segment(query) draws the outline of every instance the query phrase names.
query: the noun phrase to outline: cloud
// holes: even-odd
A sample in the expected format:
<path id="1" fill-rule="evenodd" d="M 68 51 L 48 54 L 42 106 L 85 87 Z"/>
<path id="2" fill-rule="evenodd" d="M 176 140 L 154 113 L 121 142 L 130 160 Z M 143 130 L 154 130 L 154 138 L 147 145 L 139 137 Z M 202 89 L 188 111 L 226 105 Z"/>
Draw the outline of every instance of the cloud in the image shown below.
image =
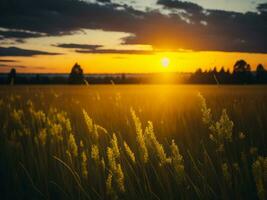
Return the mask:
<path id="1" fill-rule="evenodd" d="M 263 13 L 266 12 L 267 12 L 267 3 L 262 3 L 257 6 L 257 10 Z"/>
<path id="2" fill-rule="evenodd" d="M 149 54 L 147 55 L 152 54 L 156 53 L 155 52 L 150 50 L 125 50 L 109 49 L 96 49 L 94 50 L 76 50 L 77 53 L 81 53 L 96 54 L 139 54 L 144 55 Z"/>
<path id="3" fill-rule="evenodd" d="M 252 12 L 242 13 L 219 10 L 208 10 L 194 3 L 188 1 L 170 0 L 159 0 L 158 4 L 162 5 L 165 11 L 169 11 L 170 15 L 162 14 L 159 10 L 139 11 L 129 6 L 100 1 L 93 3 L 89 3 L 85 1 L 71 0 L 1 0 L 0 5 L 0 26 L 9 29 L 25 30 L 44 34 L 49 36 L 54 35 L 59 36 L 65 34 L 73 34 L 77 31 L 83 29 L 99 29 L 107 31 L 117 31 L 130 33 L 133 35 L 124 39 L 124 44 L 147 44 L 151 45 L 155 48 L 189 49 L 197 51 L 230 51 L 267 53 L 267 25 L 266 4 L 260 4 L 258 7 L 259 13 Z M 20 38 L 27 37 L 34 37 L 37 35 L 29 35 L 20 33 Z M 82 47 L 77 49 L 82 52 L 87 50 Z M 183 10 L 183 12 L 177 12 L 177 10 Z"/>
<path id="4" fill-rule="evenodd" d="M 203 8 L 197 4 L 191 2 L 176 0 L 158 0 L 157 3 L 157 4 L 162 5 L 167 8 L 177 9 L 181 9 L 186 10 L 199 11 L 203 10 Z"/>
<path id="5" fill-rule="evenodd" d="M 8 63 L 12 62 L 16 62 L 16 60 L 2 59 L 0 59 L 0 62 L 10 62 Z"/>
<path id="6" fill-rule="evenodd" d="M 11 1 L 7 0 L 2 0 L 0 4 L 0 27 L 27 30 L 44 33 L 50 35 L 55 35 L 70 34 L 83 28 L 89 28 L 111 30 L 121 30 L 122 27 L 129 26 L 128 23 L 133 21 L 134 17 L 133 15 L 138 13 L 138 12 L 129 7 L 116 4 L 106 3 L 89 3 L 85 1 L 73 0 L 15 0 Z"/>
<path id="7" fill-rule="evenodd" d="M 23 49 L 15 47 L 0 47 L 0 57 L 7 56 L 23 56 L 28 57 L 38 55 L 59 55 L 59 53 L 44 52 L 44 51 L 33 50 Z"/>
<path id="8" fill-rule="evenodd" d="M 69 43 L 65 43 L 67 44 L 62 44 L 52 45 L 57 47 L 64 48 L 75 49 L 75 52 L 79 53 L 98 54 L 153 54 L 154 52 L 155 51 L 147 50 L 131 50 L 109 49 L 102 49 L 103 45 L 82 44 Z"/>
<path id="9" fill-rule="evenodd" d="M 20 39 L 29 38 L 45 36 L 45 34 L 33 32 L 31 32 L 20 30 L 0 30 L 0 36 L 2 36 L 4 38 L 15 38 Z"/>
<path id="10" fill-rule="evenodd" d="M 160 16 L 156 16 L 146 19 L 146 24 L 150 25 L 147 27 L 143 26 L 143 28 L 136 29 L 135 35 L 124 39 L 125 44 L 151 44 L 155 48 L 174 48 L 190 49 L 196 51 L 215 51 L 240 52 L 267 53 L 267 27 L 266 21 L 267 21 L 266 15 L 250 12 L 246 13 L 242 13 L 218 10 L 204 10 L 199 13 L 199 10 L 187 9 L 186 12 L 186 17 L 188 17 L 190 23 L 181 19 L 180 13 L 173 12 L 168 18 Z M 156 21 L 158 23 L 152 23 Z M 203 23 L 205 20 L 205 26 Z"/>
<path id="11" fill-rule="evenodd" d="M 3 68 L 14 68 L 25 69 L 29 67 L 23 66 L 19 66 L 21 65 L 16 66 L 12 66 L 5 64 L 0 64 L 0 67 Z"/>
<path id="12" fill-rule="evenodd" d="M 76 49 L 85 50 L 94 50 L 98 48 L 103 47 L 102 45 L 98 45 L 84 44 L 67 43 L 66 43 L 62 44 L 60 44 L 54 45 L 54 46 L 62 48 Z"/>

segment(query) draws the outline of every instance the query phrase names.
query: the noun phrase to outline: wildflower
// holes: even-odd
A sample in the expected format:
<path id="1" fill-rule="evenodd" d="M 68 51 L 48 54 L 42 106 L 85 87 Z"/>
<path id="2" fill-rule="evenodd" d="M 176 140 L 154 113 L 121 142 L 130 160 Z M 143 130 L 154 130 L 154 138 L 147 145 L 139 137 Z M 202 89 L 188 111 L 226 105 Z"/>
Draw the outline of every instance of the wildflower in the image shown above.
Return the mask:
<path id="1" fill-rule="evenodd" d="M 83 109 L 82 111 L 84 116 L 85 121 L 88 129 L 90 133 L 93 132 L 94 127 L 93 126 L 93 121 L 89 116 L 87 112 Z"/>
<path id="2" fill-rule="evenodd" d="M 97 145 L 92 145 L 91 150 L 91 158 L 98 164 L 100 159 L 99 154 L 99 149 Z"/>
<path id="3" fill-rule="evenodd" d="M 151 147 L 153 148 L 156 153 L 156 154 L 160 161 L 160 165 L 163 165 L 171 162 L 171 159 L 167 157 L 167 156 L 164 150 L 163 145 L 159 143 L 154 133 L 152 121 L 148 121 L 148 125 L 145 129 L 145 135 L 147 138 L 147 142 L 150 143 Z"/>
<path id="4" fill-rule="evenodd" d="M 97 131 L 98 133 L 98 130 L 103 132 L 103 133 L 107 134 L 108 132 L 105 128 L 99 125 L 95 125 Z"/>
<path id="5" fill-rule="evenodd" d="M 263 178 L 264 180 L 263 173 L 264 173 L 263 168 L 259 157 L 252 165 L 252 170 L 255 182 L 256 183 L 257 193 L 260 200 L 264 200 L 265 198 L 264 182 Z"/>
<path id="6" fill-rule="evenodd" d="M 63 129 L 61 125 L 60 124 L 52 123 L 50 125 L 50 132 L 52 136 L 57 140 L 55 141 L 63 141 L 63 137 L 62 135 Z"/>
<path id="7" fill-rule="evenodd" d="M 70 134 L 69 137 L 68 141 L 69 149 L 73 156 L 76 157 L 78 156 L 78 148 L 73 134 Z"/>
<path id="8" fill-rule="evenodd" d="M 45 123 L 46 121 L 46 116 L 44 112 L 42 111 L 39 111 L 31 113 L 33 114 L 34 118 L 39 125 L 41 125 Z"/>
<path id="9" fill-rule="evenodd" d="M 81 157 L 82 163 L 81 161 L 82 174 L 84 178 L 87 178 L 88 174 L 87 165 L 87 158 L 85 152 L 83 151 L 81 155 Z"/>
<path id="10" fill-rule="evenodd" d="M 116 164 L 115 155 L 114 157 L 113 149 L 109 147 L 107 147 L 107 154 L 109 166 L 111 170 L 112 171 L 116 171 L 116 166 L 117 168 Z"/>
<path id="11" fill-rule="evenodd" d="M 113 151 L 113 153 L 115 157 L 115 158 L 119 158 L 120 154 L 119 147 L 118 148 L 118 143 L 116 135 L 115 136 L 114 132 L 111 140 L 111 147 Z"/>
<path id="12" fill-rule="evenodd" d="M 115 192 L 112 186 L 112 174 L 110 173 L 109 172 L 108 177 L 106 181 L 106 185 L 107 193 L 109 196 L 115 196 Z"/>
<path id="13" fill-rule="evenodd" d="M 124 175 L 121 166 L 121 164 L 116 162 L 116 158 L 112 148 L 108 147 L 107 149 L 107 153 L 109 165 L 110 171 L 114 177 L 114 182 L 115 182 L 117 187 L 120 192 L 125 192 L 124 179 Z"/>
<path id="14" fill-rule="evenodd" d="M 144 137 L 142 131 L 142 126 L 140 120 L 136 115 L 134 110 L 131 107 L 131 112 L 132 118 L 134 122 L 136 130 L 137 138 L 136 136 L 138 146 L 139 146 L 141 157 L 142 155 L 142 161 L 145 163 L 147 163 L 148 159 L 148 151 L 146 146 Z"/>
<path id="15" fill-rule="evenodd" d="M 67 133 L 71 133 L 72 130 L 70 121 L 71 120 L 67 119 L 65 121 L 65 126 Z"/>
<path id="16" fill-rule="evenodd" d="M 200 100 L 201 105 L 202 119 L 203 123 L 206 124 L 211 124 L 212 122 L 212 118 L 211 109 L 207 107 L 206 99 L 199 93 L 198 92 L 198 96 Z"/>
<path id="17" fill-rule="evenodd" d="M 124 140 L 124 147 L 127 155 L 134 164 L 135 162 L 135 155 L 126 142 Z"/>
<path id="18" fill-rule="evenodd" d="M 118 188 L 120 192 L 125 192 L 124 180 L 124 176 L 121 166 L 121 164 L 118 164 L 117 167 L 116 172 L 115 170 L 116 174 L 116 180 L 118 187 Z"/>
<path id="19" fill-rule="evenodd" d="M 232 139 L 232 135 L 234 123 L 230 120 L 225 109 L 223 109 L 222 114 L 219 121 L 214 124 L 210 126 L 210 129 L 213 133 L 218 139 L 220 141 L 226 140 L 231 141 Z"/>
<path id="20" fill-rule="evenodd" d="M 184 178 L 185 175 L 184 166 L 183 156 L 179 153 L 179 149 L 177 145 L 175 143 L 173 139 L 172 142 L 170 146 L 171 151 L 172 155 L 171 160 L 172 158 L 172 164 L 175 170 L 178 177 L 178 180 L 180 184 Z"/>
<path id="21" fill-rule="evenodd" d="M 11 117 L 14 123 L 19 126 L 23 124 L 22 121 L 23 115 L 23 111 L 21 110 L 17 110 L 15 108 L 11 114 Z"/>

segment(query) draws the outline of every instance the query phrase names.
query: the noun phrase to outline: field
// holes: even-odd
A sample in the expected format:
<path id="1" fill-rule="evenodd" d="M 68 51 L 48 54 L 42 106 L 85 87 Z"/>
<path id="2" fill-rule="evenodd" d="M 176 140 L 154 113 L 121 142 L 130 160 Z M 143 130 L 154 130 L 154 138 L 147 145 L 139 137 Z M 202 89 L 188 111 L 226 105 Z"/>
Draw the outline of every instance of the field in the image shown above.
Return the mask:
<path id="1" fill-rule="evenodd" d="M 28 86 L 0 87 L 0 199 L 257 199 L 264 200 L 267 196 L 267 87 L 261 86 L 202 86 L 164 85 L 114 85 L 90 86 Z"/>

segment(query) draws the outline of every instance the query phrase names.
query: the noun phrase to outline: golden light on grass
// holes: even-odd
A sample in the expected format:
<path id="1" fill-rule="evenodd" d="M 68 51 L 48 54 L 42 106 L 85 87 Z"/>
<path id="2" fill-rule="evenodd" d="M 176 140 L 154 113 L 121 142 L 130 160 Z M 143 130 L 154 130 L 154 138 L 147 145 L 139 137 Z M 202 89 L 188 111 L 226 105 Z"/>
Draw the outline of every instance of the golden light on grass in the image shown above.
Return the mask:
<path id="1" fill-rule="evenodd" d="M 170 59 L 168 57 L 164 57 L 161 59 L 161 63 L 162 67 L 166 68 L 169 67 L 170 63 Z"/>

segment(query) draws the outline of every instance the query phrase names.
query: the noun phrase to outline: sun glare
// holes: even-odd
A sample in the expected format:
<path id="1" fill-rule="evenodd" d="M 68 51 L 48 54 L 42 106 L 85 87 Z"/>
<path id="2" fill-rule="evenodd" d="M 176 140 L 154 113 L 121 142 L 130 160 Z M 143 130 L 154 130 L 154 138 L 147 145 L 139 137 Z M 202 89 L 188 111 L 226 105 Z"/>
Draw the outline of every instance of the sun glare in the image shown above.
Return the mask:
<path id="1" fill-rule="evenodd" d="M 167 68 L 168 67 L 170 63 L 170 59 L 166 57 L 165 57 L 161 59 L 161 63 L 164 68 Z"/>

